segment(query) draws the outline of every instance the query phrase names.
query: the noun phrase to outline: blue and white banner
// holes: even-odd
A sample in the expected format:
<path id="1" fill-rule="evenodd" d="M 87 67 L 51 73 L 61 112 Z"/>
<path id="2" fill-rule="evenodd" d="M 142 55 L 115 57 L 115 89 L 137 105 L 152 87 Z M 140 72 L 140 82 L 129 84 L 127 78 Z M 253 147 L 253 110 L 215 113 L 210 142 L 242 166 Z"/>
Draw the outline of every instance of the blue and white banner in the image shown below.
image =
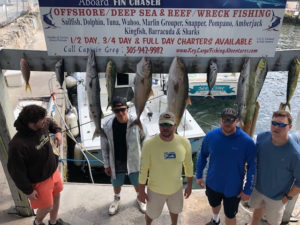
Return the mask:
<path id="1" fill-rule="evenodd" d="M 285 9 L 286 0 L 211 0 L 207 1 L 175 0 L 62 0 L 40 0 L 39 2 L 44 31 L 49 55 L 74 56 L 86 56 L 90 49 L 95 49 L 97 55 L 106 56 L 167 56 L 172 57 L 176 56 L 187 57 L 247 57 L 274 56 Z"/>

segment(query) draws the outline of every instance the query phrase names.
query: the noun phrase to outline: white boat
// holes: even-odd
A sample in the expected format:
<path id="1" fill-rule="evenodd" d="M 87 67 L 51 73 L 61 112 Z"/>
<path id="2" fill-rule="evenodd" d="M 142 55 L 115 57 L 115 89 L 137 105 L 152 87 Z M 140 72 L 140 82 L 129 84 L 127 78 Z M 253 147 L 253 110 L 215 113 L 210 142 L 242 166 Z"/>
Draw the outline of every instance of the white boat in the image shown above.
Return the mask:
<path id="1" fill-rule="evenodd" d="M 215 97 L 235 97 L 237 93 L 237 82 L 238 84 L 239 73 L 218 73 L 216 82 L 212 90 L 212 95 Z M 189 78 L 189 95 L 192 97 L 203 97 L 207 96 L 209 89 L 206 81 L 207 77 L 207 75 L 203 73 L 199 73 L 201 74 L 188 74 Z"/>
<path id="2" fill-rule="evenodd" d="M 98 158 L 102 160 L 102 156 L 100 146 L 100 137 L 98 137 L 93 140 L 92 139 L 95 127 L 89 116 L 88 102 L 87 95 L 85 88 L 85 73 L 76 73 L 77 79 L 81 82 L 77 86 L 78 109 L 80 129 L 81 143 L 85 149 Z M 160 113 L 165 111 L 167 107 L 167 97 L 163 93 L 159 84 L 154 80 L 152 88 L 155 95 L 149 99 L 141 116 L 141 120 L 145 125 L 148 133 L 151 138 L 159 133 L 158 121 Z M 189 139 L 191 144 L 193 153 L 197 153 L 200 149 L 203 137 L 206 136 L 204 132 L 195 120 L 186 109 L 183 116 L 177 131 L 181 135 Z M 100 77 L 101 95 L 101 100 L 102 110 L 105 116 L 102 120 L 102 125 L 109 117 L 113 116 L 111 109 L 106 110 L 107 102 L 107 93 L 105 85 L 105 79 Z M 122 93 L 128 93 L 132 92 L 132 76 L 128 76 L 128 83 L 124 85 L 117 85 L 116 89 L 120 90 L 123 88 Z M 94 160 L 94 158 L 87 154 L 87 158 L 91 159 L 91 167 L 101 167 L 102 165 L 98 162 Z M 136 115 L 135 108 L 132 103 L 128 103 L 129 107 L 129 113 Z"/>

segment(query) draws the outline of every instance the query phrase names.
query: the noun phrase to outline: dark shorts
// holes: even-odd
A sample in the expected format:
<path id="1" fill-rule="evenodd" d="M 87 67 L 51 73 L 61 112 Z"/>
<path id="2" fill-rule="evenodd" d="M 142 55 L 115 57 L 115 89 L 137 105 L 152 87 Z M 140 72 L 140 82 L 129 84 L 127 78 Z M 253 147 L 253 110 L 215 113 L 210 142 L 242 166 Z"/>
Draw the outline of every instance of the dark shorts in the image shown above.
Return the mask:
<path id="1" fill-rule="evenodd" d="M 124 184 L 125 178 L 127 174 L 125 173 L 116 173 L 116 179 L 111 178 L 111 182 L 114 188 L 116 188 L 120 187 Z M 138 180 L 139 176 L 139 172 L 133 172 L 135 173 L 128 174 L 129 179 L 131 184 L 134 186 L 138 186 L 139 184 Z"/>
<path id="2" fill-rule="evenodd" d="M 224 214 L 225 212 L 226 217 L 230 218 L 230 219 L 234 218 L 238 211 L 239 201 L 240 203 L 240 198 L 236 197 L 230 197 L 228 198 L 224 196 L 224 194 L 217 192 L 206 186 L 206 195 L 207 195 L 210 206 L 214 208 L 220 205 L 223 199 Z"/>

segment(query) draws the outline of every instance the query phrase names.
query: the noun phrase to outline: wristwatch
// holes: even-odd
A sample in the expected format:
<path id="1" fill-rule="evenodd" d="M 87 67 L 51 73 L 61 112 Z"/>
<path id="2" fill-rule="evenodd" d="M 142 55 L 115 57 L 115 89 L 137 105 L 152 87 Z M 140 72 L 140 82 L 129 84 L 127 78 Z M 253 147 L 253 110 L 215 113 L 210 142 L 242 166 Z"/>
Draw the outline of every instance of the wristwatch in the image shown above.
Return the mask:
<path id="1" fill-rule="evenodd" d="M 293 198 L 294 197 L 288 196 L 287 192 L 284 196 L 289 200 L 292 200 Z"/>

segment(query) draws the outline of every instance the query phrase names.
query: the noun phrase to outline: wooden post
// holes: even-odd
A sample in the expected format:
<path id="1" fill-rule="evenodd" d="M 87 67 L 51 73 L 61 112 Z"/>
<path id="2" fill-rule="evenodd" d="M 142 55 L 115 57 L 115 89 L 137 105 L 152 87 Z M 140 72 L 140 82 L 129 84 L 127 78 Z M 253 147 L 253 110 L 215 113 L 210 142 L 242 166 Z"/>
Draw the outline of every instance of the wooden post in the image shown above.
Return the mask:
<path id="1" fill-rule="evenodd" d="M 34 212 L 31 207 L 28 200 L 24 194 L 16 187 L 8 172 L 7 168 L 8 152 L 8 144 L 11 139 L 11 137 L 15 134 L 15 130 L 13 126 L 14 119 L 5 82 L 3 74 L 0 69 L 0 128 L 0 158 L 4 171 L 5 175 L 7 179 L 11 194 L 15 204 L 15 208 L 18 214 L 22 216 L 33 216 Z"/>

